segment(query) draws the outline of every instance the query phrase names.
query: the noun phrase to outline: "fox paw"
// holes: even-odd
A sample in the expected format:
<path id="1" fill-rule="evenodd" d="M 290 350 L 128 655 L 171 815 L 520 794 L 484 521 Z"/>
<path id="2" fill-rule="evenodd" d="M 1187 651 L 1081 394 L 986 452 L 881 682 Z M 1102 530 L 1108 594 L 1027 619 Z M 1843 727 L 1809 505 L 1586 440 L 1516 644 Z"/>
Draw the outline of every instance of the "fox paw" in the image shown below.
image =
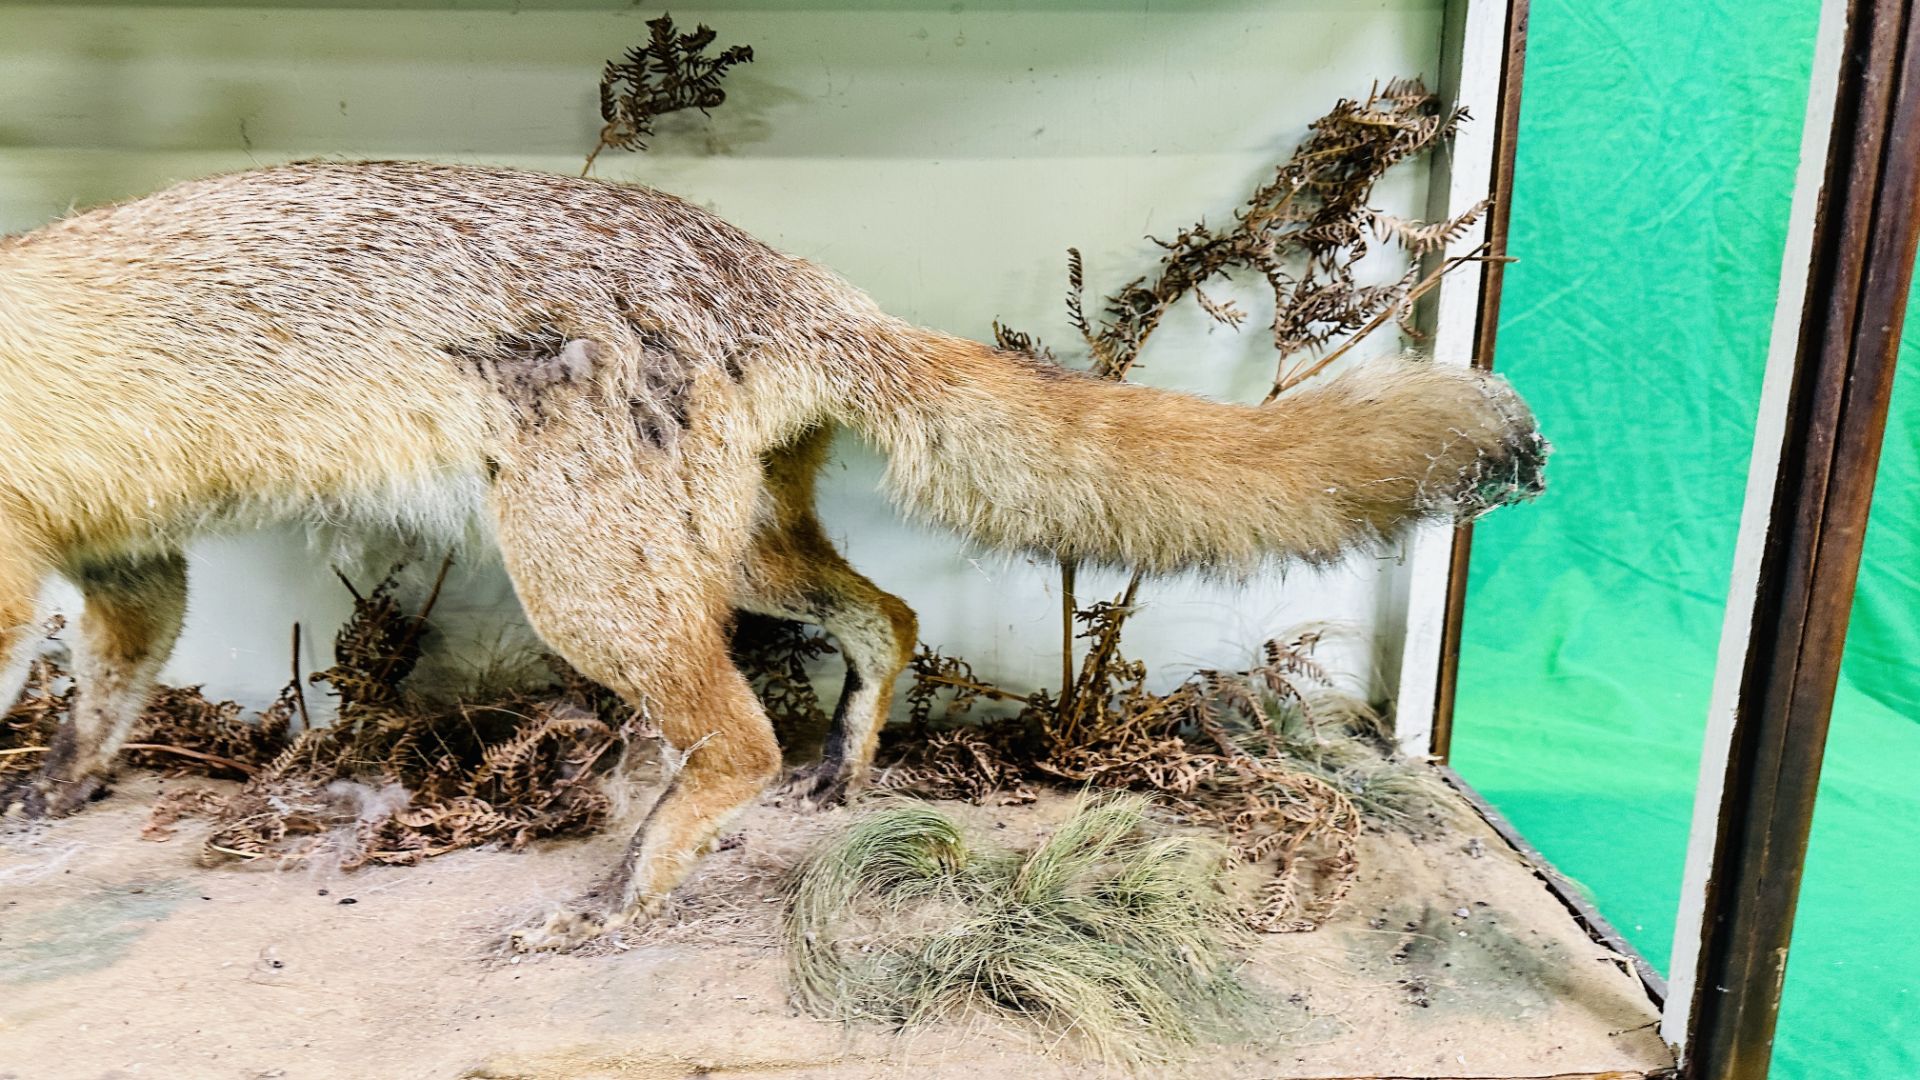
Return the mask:
<path id="1" fill-rule="evenodd" d="M 89 803 L 105 797 L 109 792 L 103 777 L 88 776 L 75 780 L 64 780 L 43 774 L 0 791 L 0 817 L 20 818 L 30 821 L 64 817 L 75 813 Z"/>
<path id="2" fill-rule="evenodd" d="M 849 778 L 837 763 L 819 762 L 795 769 L 777 789 L 775 798 L 782 803 L 792 800 L 810 808 L 820 809 L 838 805 L 846 800 L 849 790 Z"/>
<path id="3" fill-rule="evenodd" d="M 515 930 L 509 935 L 508 945 L 513 952 L 524 954 L 547 952 L 569 952 L 618 930 L 634 921 L 635 914 L 564 908 L 551 913 L 538 925 Z"/>

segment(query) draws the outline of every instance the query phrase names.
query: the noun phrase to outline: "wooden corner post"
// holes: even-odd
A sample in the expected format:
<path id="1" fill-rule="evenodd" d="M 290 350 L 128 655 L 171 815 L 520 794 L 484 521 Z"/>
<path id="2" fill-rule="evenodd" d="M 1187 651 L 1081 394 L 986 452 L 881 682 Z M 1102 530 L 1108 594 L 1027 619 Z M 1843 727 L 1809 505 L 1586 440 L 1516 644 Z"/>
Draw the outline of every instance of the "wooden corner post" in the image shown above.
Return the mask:
<path id="1" fill-rule="evenodd" d="M 1674 986 L 1662 1030 L 1682 1051 L 1689 1080 L 1760 1080 L 1769 1068 L 1798 891 L 1883 433 L 1920 221 L 1920 0 L 1828 0 L 1823 16 L 1802 166 L 1782 288 L 1723 640 L 1674 955 Z M 1798 299 L 1787 292 L 1796 280 L 1806 287 Z"/>

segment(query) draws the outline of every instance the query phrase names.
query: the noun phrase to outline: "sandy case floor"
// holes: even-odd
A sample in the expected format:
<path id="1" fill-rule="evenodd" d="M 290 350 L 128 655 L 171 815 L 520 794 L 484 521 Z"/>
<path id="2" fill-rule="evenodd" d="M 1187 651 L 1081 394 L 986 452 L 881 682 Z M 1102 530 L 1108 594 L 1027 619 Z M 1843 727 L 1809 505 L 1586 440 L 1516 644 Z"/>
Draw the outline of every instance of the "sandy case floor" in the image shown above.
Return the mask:
<path id="1" fill-rule="evenodd" d="M 545 903 L 573 895 L 615 858 L 623 830 L 519 853 L 468 850 L 409 868 L 372 868 L 348 874 L 248 865 L 198 866 L 199 828 L 189 823 L 168 843 L 140 839 L 150 801 L 174 782 L 136 775 L 81 817 L 0 836 L 0 1079 L 101 1080 L 136 1077 L 319 1080 L 479 1077 L 566 1080 L 705 1076 L 1038 1078 L 1113 1075 L 1113 1071 L 996 1021 L 957 1022 L 900 1032 L 815 1021 L 788 1006 L 777 934 L 778 875 L 811 840 L 850 812 L 804 813 L 762 804 L 736 824 L 738 842 L 712 855 L 658 924 L 586 954 L 511 960 L 498 952 L 501 931 Z M 1502 841 L 1476 820 L 1438 839 L 1370 835 L 1362 842 L 1362 879 L 1333 922 L 1314 933 L 1263 937 L 1250 961 L 1253 978 L 1275 994 L 1270 1036 L 1257 1043 L 1209 1049 L 1193 1061 L 1192 1075 L 1247 1077 L 1636 1077 L 1671 1063 L 1654 1030 L 1656 1012 L 1617 957 L 1589 940 Z M 1052 795 L 1029 807 L 950 809 L 995 838 L 1024 846 L 1065 815 L 1069 800 Z"/>

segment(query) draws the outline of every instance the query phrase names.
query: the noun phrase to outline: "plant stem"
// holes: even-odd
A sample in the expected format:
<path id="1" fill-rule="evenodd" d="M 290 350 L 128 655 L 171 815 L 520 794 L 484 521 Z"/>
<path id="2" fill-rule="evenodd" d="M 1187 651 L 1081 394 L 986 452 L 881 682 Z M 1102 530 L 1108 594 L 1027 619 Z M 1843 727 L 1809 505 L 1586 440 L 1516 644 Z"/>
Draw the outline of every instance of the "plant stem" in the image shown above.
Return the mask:
<path id="1" fill-rule="evenodd" d="M 1104 694 L 1104 682 L 1118 648 L 1118 642 L 1124 623 L 1129 616 L 1143 578 L 1143 571 L 1135 570 L 1122 594 L 1114 603 L 1114 612 L 1099 628 L 1099 632 L 1081 668 L 1080 676 L 1073 688 L 1071 707 L 1061 707 L 1056 714 L 1060 720 L 1057 730 L 1064 745 L 1079 745 L 1082 723 L 1089 707 L 1098 707 L 1098 702 Z"/>
<path id="2" fill-rule="evenodd" d="M 1057 707 L 1063 713 L 1069 708 L 1074 691 L 1073 658 L 1074 625 L 1077 606 L 1075 587 L 1078 564 L 1074 561 L 1068 560 L 1061 563 L 1062 625 L 1062 676 L 1060 698 Z"/>
<path id="3" fill-rule="evenodd" d="M 1279 377 L 1261 403 L 1270 403 L 1281 394 L 1319 373 L 1391 319 L 1404 307 L 1411 304 L 1438 284 L 1444 275 L 1470 262 L 1490 261 L 1483 253 L 1489 245 L 1485 242 L 1466 254 L 1448 259 L 1438 268 L 1412 287 L 1400 301 L 1384 308 L 1345 341 L 1310 366 Z"/>
<path id="4" fill-rule="evenodd" d="M 299 622 L 294 622 L 292 632 L 291 659 L 291 686 L 295 702 L 301 721 L 301 732 L 311 730 L 312 725 L 303 691 L 300 658 L 302 627 Z"/>
<path id="5" fill-rule="evenodd" d="M 383 684 L 391 683 L 394 668 L 408 652 L 416 646 L 439 597 L 454 557 L 453 551 L 449 550 L 443 560 L 429 593 L 417 614 L 413 616 L 404 634 L 383 666 L 378 679 Z"/>
<path id="6" fill-rule="evenodd" d="M 227 768 L 251 777 L 259 770 L 254 766 L 224 757 L 190 749 L 166 744 L 140 743 L 124 743 L 122 749 L 159 752 L 171 754 L 205 762 Z"/>
<path id="7" fill-rule="evenodd" d="M 991 700 L 1008 700 L 1026 703 L 1030 701 L 1029 696 L 1015 693 L 974 681 L 941 674 L 927 674 L 916 676 L 922 682 L 948 686 L 972 691 Z"/>
<path id="8" fill-rule="evenodd" d="M 589 175 L 598 156 L 609 144 L 606 137 L 608 128 L 603 127 L 596 143 L 585 160 L 580 177 L 585 178 Z"/>

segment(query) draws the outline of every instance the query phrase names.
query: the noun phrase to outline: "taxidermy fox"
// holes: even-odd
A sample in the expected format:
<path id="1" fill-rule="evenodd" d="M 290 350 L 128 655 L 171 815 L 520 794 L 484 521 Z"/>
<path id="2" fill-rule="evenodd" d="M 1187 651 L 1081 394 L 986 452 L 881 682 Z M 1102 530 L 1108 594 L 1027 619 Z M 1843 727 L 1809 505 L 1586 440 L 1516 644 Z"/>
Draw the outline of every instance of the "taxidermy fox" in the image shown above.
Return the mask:
<path id="1" fill-rule="evenodd" d="M 832 273 L 775 251 L 706 212 L 655 191 L 550 175 L 409 163 L 303 163 L 201 180 L 0 240 L 0 646 L 22 655 L 43 577 L 61 573 L 85 594 L 74 666 L 78 698 L 42 772 L 11 801 L 32 815 L 73 811 L 101 784 L 177 635 L 188 595 L 182 546 L 201 532 L 300 518 L 436 539 L 480 523 L 497 545 L 534 629 L 565 660 L 648 712 L 675 746 L 696 748 L 648 815 L 620 867 L 591 898 L 521 938 L 524 947 L 564 947 L 650 912 L 682 878 L 723 821 L 776 777 L 781 756 L 768 720 L 726 649 L 731 612 L 744 609 L 823 625 L 844 647 L 850 675 L 822 761 L 791 780 L 813 798 L 861 778 L 916 633 L 913 612 L 844 563 L 812 515 L 812 483 L 834 425 L 848 426 L 891 457 L 887 486 L 904 509 L 994 547 L 1146 569 L 1244 574 L 1277 557 L 1321 561 L 1430 517 L 1462 516 L 1537 492 L 1546 448 L 1527 409 L 1499 378 L 1398 360 L 1367 365 L 1254 409 L 1102 380 L 893 319 Z M 0 695 L 17 694 L 26 658 L 17 654 Z"/>

